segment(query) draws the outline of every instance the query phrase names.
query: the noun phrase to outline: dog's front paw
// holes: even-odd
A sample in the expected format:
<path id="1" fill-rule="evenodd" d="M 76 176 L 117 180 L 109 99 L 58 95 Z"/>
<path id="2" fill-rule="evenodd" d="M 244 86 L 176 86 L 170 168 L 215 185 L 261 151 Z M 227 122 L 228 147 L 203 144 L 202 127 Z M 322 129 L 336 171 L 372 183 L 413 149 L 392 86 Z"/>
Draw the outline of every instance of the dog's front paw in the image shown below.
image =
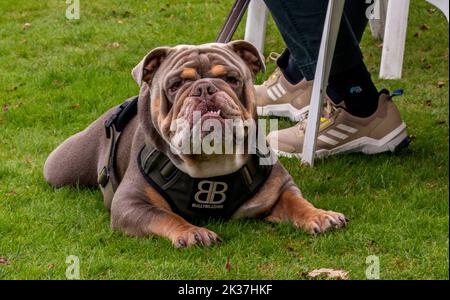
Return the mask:
<path id="1" fill-rule="evenodd" d="M 214 232 L 202 227 L 193 226 L 188 229 L 186 229 L 178 233 L 173 240 L 174 247 L 181 248 L 190 247 L 195 245 L 204 246 L 209 246 L 221 242 L 220 237 Z"/>
<path id="2" fill-rule="evenodd" d="M 313 210 L 305 214 L 300 217 L 293 220 L 294 226 L 302 228 L 309 233 L 316 235 L 324 232 L 329 229 L 334 228 L 342 228 L 347 225 L 348 219 L 341 213 L 331 211 L 327 211 L 319 209 L 314 208 Z"/>

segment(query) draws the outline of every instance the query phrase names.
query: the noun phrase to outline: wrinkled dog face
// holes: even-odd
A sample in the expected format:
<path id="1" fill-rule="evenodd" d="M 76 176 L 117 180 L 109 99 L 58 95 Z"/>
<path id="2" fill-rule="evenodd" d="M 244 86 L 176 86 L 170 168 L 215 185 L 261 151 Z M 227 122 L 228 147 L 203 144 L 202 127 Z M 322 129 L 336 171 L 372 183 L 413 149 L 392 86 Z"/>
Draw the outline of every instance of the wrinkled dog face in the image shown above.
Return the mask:
<path id="1" fill-rule="evenodd" d="M 230 164 L 229 168 L 239 168 L 242 163 L 239 159 L 243 155 L 210 153 L 202 147 L 196 148 L 194 132 L 199 132 L 198 136 L 200 143 L 215 129 L 214 125 L 219 125 L 221 129 L 220 140 L 226 141 L 226 127 L 230 127 L 231 122 L 238 121 L 252 120 L 256 117 L 253 81 L 256 73 L 264 69 L 264 64 L 260 54 L 252 45 L 244 41 L 237 41 L 227 44 L 220 44 L 216 43 L 197 46 L 188 46 L 184 45 L 171 48 L 158 48 L 150 52 L 144 59 L 133 71 L 133 75 L 137 82 L 145 88 L 149 88 L 149 119 L 157 133 L 172 150 L 180 150 L 175 156 L 180 159 L 178 166 L 191 174 L 197 172 L 192 170 L 192 166 L 201 164 L 205 167 L 226 161 Z M 235 141 L 236 132 L 229 128 Z"/>

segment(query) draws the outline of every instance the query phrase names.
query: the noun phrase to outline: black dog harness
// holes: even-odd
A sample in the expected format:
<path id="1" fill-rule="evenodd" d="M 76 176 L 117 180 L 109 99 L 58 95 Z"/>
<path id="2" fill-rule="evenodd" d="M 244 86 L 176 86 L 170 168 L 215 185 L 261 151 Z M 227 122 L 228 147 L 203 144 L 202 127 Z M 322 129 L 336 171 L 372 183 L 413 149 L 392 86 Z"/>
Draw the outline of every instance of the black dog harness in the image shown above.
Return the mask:
<path id="1" fill-rule="evenodd" d="M 194 178 L 178 169 L 163 153 L 155 149 L 145 146 L 141 151 L 138 157 L 138 163 L 140 170 L 147 182 L 161 194 L 169 204 L 174 212 L 188 219 L 228 218 L 232 216 L 237 209 L 254 195 L 264 183 L 270 174 L 271 170 L 271 166 L 260 165 L 259 161 L 260 155 L 252 155 L 248 163 L 236 172 L 227 175 L 207 178 Z"/>
<path id="2" fill-rule="evenodd" d="M 144 146 L 136 159 L 141 173 L 149 184 L 163 196 L 174 212 L 189 220 L 215 218 L 230 218 L 242 204 L 248 200 L 259 190 L 271 173 L 272 167 L 268 165 L 260 165 L 260 158 L 265 157 L 257 151 L 257 154 L 251 155 L 249 160 L 242 168 L 235 172 L 227 175 L 207 178 L 194 178 L 178 169 L 165 154 L 150 146 Z M 99 174 L 98 182 L 102 190 L 106 207 L 110 209 L 111 202 L 118 183 L 117 177 L 114 172 L 115 147 L 121 132 L 125 127 L 126 123 L 137 113 L 137 97 L 133 97 L 118 107 L 116 112 L 105 122 L 106 135 L 110 142 L 105 159 L 105 163 Z"/>

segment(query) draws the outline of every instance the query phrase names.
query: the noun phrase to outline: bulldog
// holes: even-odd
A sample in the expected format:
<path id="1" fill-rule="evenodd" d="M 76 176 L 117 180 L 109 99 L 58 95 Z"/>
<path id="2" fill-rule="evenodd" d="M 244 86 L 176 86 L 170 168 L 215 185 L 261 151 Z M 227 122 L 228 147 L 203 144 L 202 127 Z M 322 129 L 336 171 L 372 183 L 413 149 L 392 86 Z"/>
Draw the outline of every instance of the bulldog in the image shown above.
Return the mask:
<path id="1" fill-rule="evenodd" d="M 55 188 L 76 185 L 90 187 L 100 184 L 104 193 L 106 207 L 110 210 L 112 228 L 133 236 L 158 235 L 169 239 L 175 247 L 207 246 L 220 242 L 219 236 L 214 232 L 198 225 L 195 221 L 212 217 L 229 218 L 262 218 L 270 222 L 287 222 L 312 234 L 318 234 L 332 228 L 343 228 L 348 221 L 343 214 L 316 208 L 305 199 L 289 174 L 277 160 L 270 166 L 261 164 L 261 154 L 248 151 L 227 153 L 212 153 L 203 149 L 196 153 L 180 151 L 180 140 L 186 140 L 189 147 L 193 145 L 193 138 L 187 135 L 197 126 L 213 120 L 224 126 L 226 120 L 241 121 L 256 120 L 255 92 L 253 84 L 256 74 L 265 69 L 263 57 L 254 46 L 244 41 L 234 41 L 226 44 L 214 43 L 196 46 L 184 45 L 173 47 L 159 47 L 148 53 L 132 72 L 132 76 L 140 87 L 140 92 L 137 98 L 137 113 L 128 118 L 126 126 L 115 126 L 113 131 L 108 131 L 119 115 L 117 107 L 109 110 L 84 130 L 70 137 L 54 150 L 45 162 L 44 173 L 45 180 Z M 203 142 L 212 130 L 207 130 L 196 136 Z M 237 130 L 231 130 L 232 137 L 227 140 L 237 144 Z M 190 130 L 182 129 L 178 126 L 180 120 L 184 122 Z M 250 135 L 247 129 L 242 136 Z M 108 188 L 114 180 L 115 186 Z"/>

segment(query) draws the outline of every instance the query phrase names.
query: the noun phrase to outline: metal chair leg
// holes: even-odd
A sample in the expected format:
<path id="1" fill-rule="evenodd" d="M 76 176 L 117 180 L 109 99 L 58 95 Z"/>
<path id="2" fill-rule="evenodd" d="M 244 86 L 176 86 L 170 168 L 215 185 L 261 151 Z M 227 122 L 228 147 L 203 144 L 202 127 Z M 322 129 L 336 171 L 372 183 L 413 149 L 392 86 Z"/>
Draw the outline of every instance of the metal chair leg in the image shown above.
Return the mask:
<path id="1" fill-rule="evenodd" d="M 243 16 L 248 7 L 250 0 L 236 0 L 223 26 L 215 42 L 222 43 L 226 43 L 230 42 Z"/>

